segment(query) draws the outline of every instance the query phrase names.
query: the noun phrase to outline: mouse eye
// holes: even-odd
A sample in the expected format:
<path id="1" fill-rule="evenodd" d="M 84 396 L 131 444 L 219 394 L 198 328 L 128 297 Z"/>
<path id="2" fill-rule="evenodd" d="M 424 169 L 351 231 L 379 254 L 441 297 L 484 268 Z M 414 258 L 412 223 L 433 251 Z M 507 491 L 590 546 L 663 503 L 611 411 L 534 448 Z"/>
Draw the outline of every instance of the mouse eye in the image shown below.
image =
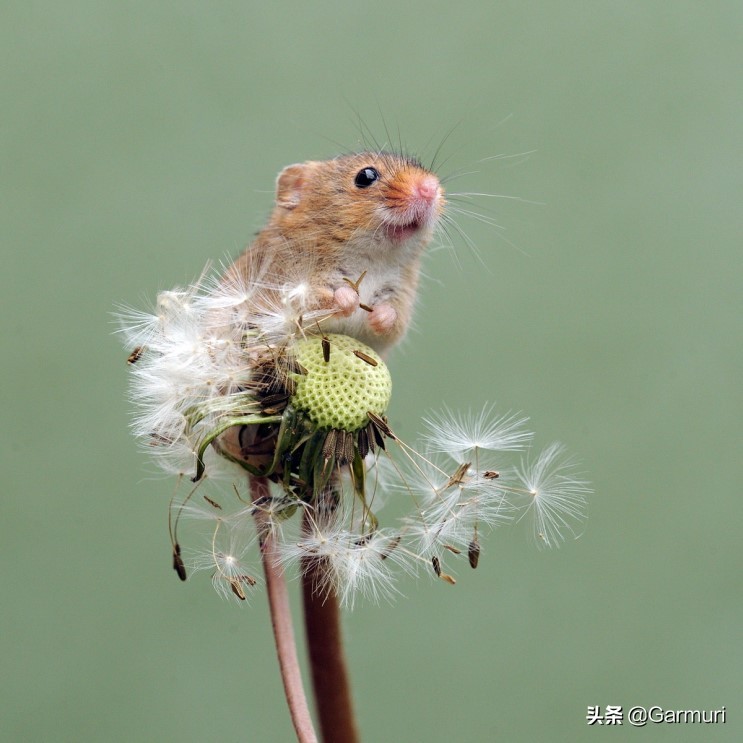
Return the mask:
<path id="1" fill-rule="evenodd" d="M 380 176 L 378 171 L 372 167 L 365 167 L 358 172 L 355 177 L 355 185 L 359 188 L 366 188 L 370 186 L 381 177 Z"/>

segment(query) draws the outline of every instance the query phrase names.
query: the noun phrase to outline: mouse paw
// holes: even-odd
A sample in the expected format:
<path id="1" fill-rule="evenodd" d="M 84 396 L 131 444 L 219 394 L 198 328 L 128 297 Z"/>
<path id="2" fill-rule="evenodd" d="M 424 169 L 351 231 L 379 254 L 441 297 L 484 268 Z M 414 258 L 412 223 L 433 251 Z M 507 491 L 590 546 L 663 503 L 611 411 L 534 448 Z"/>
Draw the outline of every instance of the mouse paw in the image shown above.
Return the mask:
<path id="1" fill-rule="evenodd" d="M 359 297 L 358 293 L 348 286 L 342 286 L 334 291 L 334 299 L 335 305 L 339 314 L 345 317 L 350 316 L 359 306 Z"/>
<path id="2" fill-rule="evenodd" d="M 389 304 L 383 303 L 374 306 L 373 310 L 369 315 L 368 320 L 369 324 L 374 332 L 379 335 L 387 334 L 392 330 L 397 322 L 398 316 L 397 311 Z"/>

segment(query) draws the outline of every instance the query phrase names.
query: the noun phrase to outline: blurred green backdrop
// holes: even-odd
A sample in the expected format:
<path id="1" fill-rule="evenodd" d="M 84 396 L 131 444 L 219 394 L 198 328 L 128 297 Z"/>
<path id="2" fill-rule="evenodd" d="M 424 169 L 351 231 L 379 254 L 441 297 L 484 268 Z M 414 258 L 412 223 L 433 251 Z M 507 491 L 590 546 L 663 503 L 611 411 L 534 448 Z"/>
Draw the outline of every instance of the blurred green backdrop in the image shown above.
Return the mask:
<path id="1" fill-rule="evenodd" d="M 237 254 L 268 214 L 275 174 L 285 164 L 359 146 L 359 121 L 383 141 L 386 127 L 426 160 L 445 137 L 443 175 L 462 171 L 456 190 L 522 197 L 523 201 L 475 197 L 470 209 L 497 220 L 502 230 L 460 214 L 456 220 L 477 247 L 480 259 L 454 234 L 454 249 L 431 252 L 414 335 L 393 355 L 393 425 L 411 439 L 421 415 L 445 402 L 459 410 L 489 402 L 530 414 L 539 445 L 559 439 L 581 458 L 596 488 L 585 533 L 556 552 L 538 552 L 520 527 L 491 534 L 478 572 L 461 571 L 459 585 L 403 581 L 404 598 L 391 605 L 362 605 L 345 619 L 357 707 L 365 741 L 422 741 L 743 740 L 741 540 L 742 270 L 738 217 L 742 200 L 740 2 L 317 3 L 310 6 L 240 2 L 10 2 L 0 9 L 2 178 L 3 485 L 2 512 L 0 739 L 11 741 L 291 741 L 262 593 L 242 610 L 215 597 L 206 577 L 181 586 L 170 569 L 165 510 L 173 483 L 148 476 L 152 469 L 128 433 L 127 368 L 110 316 L 116 302 L 144 306 L 157 292 L 196 277 L 207 260 Z M 588 704 L 712 709 L 727 706 L 727 725 L 617 728 L 611 734 L 585 725 Z"/>

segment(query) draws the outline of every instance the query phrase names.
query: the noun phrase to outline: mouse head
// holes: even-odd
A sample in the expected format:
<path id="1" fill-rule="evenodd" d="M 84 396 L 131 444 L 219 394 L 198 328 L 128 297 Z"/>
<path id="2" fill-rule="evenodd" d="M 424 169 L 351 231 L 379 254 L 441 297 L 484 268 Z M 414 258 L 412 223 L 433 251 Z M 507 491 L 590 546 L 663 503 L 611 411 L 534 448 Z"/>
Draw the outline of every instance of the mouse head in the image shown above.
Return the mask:
<path id="1" fill-rule="evenodd" d="M 327 161 L 313 161 L 287 166 L 278 176 L 276 187 L 276 206 L 273 219 L 287 235 L 293 231 L 310 232 L 331 242 L 386 242 L 397 244 L 412 241 L 423 244 L 427 243 L 444 207 L 444 193 L 437 176 L 423 167 L 418 161 L 393 153 L 365 152 L 340 157 Z"/>

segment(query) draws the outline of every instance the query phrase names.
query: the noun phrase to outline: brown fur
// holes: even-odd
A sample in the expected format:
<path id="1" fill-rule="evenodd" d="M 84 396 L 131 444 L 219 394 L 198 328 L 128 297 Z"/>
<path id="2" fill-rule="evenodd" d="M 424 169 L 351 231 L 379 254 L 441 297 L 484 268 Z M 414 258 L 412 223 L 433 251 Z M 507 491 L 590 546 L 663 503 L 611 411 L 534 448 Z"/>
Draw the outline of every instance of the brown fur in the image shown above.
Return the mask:
<path id="1" fill-rule="evenodd" d="M 393 307 L 394 315 L 387 310 L 370 313 L 358 308 L 350 312 L 338 312 L 322 329 L 354 336 L 380 350 L 384 350 L 402 338 L 410 322 L 418 284 L 421 254 L 429 242 L 445 202 L 438 179 L 414 160 L 396 154 L 364 152 L 324 161 L 311 161 L 286 167 L 277 177 L 275 206 L 266 225 L 246 251 L 235 262 L 225 278 L 234 273 L 248 283 L 262 271 L 273 285 L 286 280 L 304 280 L 311 286 L 311 308 L 332 310 L 337 306 L 335 292 L 368 272 L 359 286 L 360 302 L 372 308 L 383 305 Z M 368 166 L 378 170 L 379 179 L 364 189 L 355 184 L 355 175 Z"/>

